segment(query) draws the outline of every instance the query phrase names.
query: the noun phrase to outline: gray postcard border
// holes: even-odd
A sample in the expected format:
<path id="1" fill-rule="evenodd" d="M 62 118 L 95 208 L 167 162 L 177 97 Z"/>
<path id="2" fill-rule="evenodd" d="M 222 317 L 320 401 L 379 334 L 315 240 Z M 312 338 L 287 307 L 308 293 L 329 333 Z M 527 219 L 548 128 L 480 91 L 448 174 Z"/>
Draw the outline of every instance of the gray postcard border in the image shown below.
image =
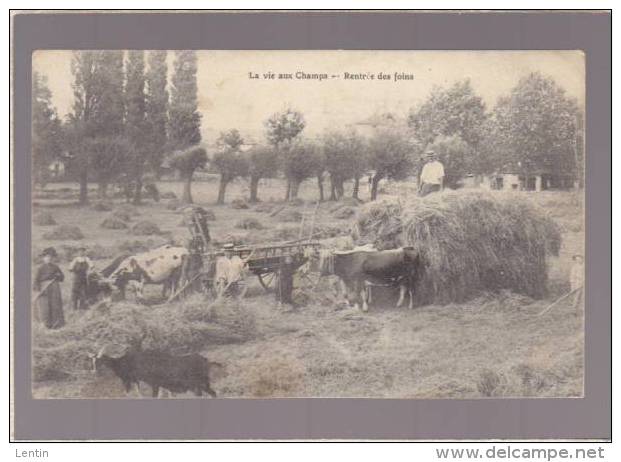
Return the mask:
<path id="1" fill-rule="evenodd" d="M 391 440 L 564 439 L 611 439 L 611 44 L 611 13 L 606 11 L 498 12 L 483 13 L 427 12 L 230 12 L 98 14 L 60 11 L 52 14 L 19 13 L 13 17 L 14 139 L 14 336 L 13 353 L 14 441 L 69 440 L 342 439 Z M 31 52 L 37 49 L 116 49 L 240 49 L 517 50 L 584 50 L 586 57 L 586 186 L 587 283 L 586 302 L 585 398 L 575 399 L 483 399 L 479 400 L 303 399 L 103 400 L 33 400 L 30 391 L 30 204 L 30 120 Z"/>

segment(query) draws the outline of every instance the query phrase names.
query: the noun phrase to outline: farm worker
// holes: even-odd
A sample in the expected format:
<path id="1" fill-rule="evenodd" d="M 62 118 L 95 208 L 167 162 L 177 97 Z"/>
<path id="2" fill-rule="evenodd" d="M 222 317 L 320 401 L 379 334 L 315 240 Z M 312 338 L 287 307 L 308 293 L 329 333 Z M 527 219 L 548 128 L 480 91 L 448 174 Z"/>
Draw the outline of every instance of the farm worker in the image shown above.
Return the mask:
<path id="1" fill-rule="evenodd" d="M 196 206 L 192 206 L 185 209 L 187 223 L 192 237 L 191 247 L 195 249 L 199 253 L 205 251 L 210 241 L 209 228 L 207 223 L 208 219 L 207 211 L 204 208 Z"/>
<path id="2" fill-rule="evenodd" d="M 73 309 L 78 310 L 87 309 L 87 299 L 88 273 L 95 267 L 86 254 L 86 248 L 81 246 L 78 250 L 78 254 L 71 262 L 69 266 L 69 271 L 73 273 L 72 289 L 71 293 L 72 299 Z"/>
<path id="3" fill-rule="evenodd" d="M 583 256 L 579 254 L 576 254 L 572 257 L 573 263 L 570 273 L 570 286 L 571 292 L 575 292 L 574 299 L 574 303 L 573 305 L 575 309 L 583 298 L 584 272 L 584 260 Z"/>
<path id="4" fill-rule="evenodd" d="M 278 286 L 276 292 L 276 299 L 279 304 L 286 304 L 294 306 L 292 295 L 293 291 L 293 279 L 296 269 L 295 264 L 291 255 L 286 255 L 282 257 L 279 267 L 278 278 Z"/>
<path id="5" fill-rule="evenodd" d="M 240 286 L 244 285 L 243 277 L 246 260 L 242 259 L 234 253 L 234 244 L 228 243 L 223 246 L 224 252 L 224 256 L 219 257 L 216 262 L 216 271 L 215 275 L 218 297 L 229 294 L 233 296 L 245 294 L 245 290 L 240 290 Z"/>
<path id="6" fill-rule="evenodd" d="M 63 310 L 62 297 L 59 282 L 64 281 L 64 275 L 58 266 L 53 262 L 57 257 L 56 251 L 52 246 L 43 250 L 42 255 L 43 263 L 37 270 L 34 283 L 34 290 L 38 292 L 36 299 L 39 310 L 35 312 L 35 318 L 40 322 L 44 324 L 46 328 L 55 329 L 62 327 L 65 323 Z"/>
<path id="7" fill-rule="evenodd" d="M 426 162 L 422 170 L 420 177 L 418 194 L 422 197 L 434 192 L 443 190 L 444 184 L 444 176 L 445 176 L 443 164 L 439 161 L 438 161 L 434 151 L 429 150 L 426 154 Z"/>

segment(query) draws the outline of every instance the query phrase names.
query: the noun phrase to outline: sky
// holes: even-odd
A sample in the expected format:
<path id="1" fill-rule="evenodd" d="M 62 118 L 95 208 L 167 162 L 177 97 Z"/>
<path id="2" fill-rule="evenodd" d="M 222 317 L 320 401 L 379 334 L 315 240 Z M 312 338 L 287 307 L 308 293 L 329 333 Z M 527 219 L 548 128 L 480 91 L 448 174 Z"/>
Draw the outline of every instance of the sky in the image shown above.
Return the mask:
<path id="1" fill-rule="evenodd" d="M 237 128 L 245 138 L 254 142 L 264 142 L 264 121 L 272 114 L 291 107 L 303 113 L 306 121 L 305 135 L 312 137 L 320 136 L 325 130 L 351 127 L 377 113 L 391 112 L 404 117 L 411 107 L 423 102 L 435 85 L 447 87 L 458 81 L 468 78 L 477 94 L 481 96 L 490 110 L 499 96 L 507 95 L 521 78 L 536 70 L 552 78 L 584 107 L 585 79 L 584 54 L 579 51 L 354 51 L 346 50 L 324 51 L 245 51 L 197 51 L 198 63 L 197 80 L 203 139 L 208 143 L 213 143 L 221 131 Z M 47 76 L 54 103 L 60 116 L 64 118 L 70 111 L 73 100 L 70 69 L 71 51 L 44 50 L 33 53 L 33 69 Z M 325 79 L 308 79 L 297 73 L 327 75 Z M 408 75 L 410 79 L 394 80 L 395 73 Z M 279 74 L 291 74 L 293 79 L 279 79 Z M 169 72 L 174 58 L 172 50 L 169 54 Z M 390 76 L 390 80 L 378 79 L 380 73 Z M 357 75 L 367 75 L 365 80 L 351 78 Z M 266 73 L 274 73 L 274 79 L 264 78 Z"/>

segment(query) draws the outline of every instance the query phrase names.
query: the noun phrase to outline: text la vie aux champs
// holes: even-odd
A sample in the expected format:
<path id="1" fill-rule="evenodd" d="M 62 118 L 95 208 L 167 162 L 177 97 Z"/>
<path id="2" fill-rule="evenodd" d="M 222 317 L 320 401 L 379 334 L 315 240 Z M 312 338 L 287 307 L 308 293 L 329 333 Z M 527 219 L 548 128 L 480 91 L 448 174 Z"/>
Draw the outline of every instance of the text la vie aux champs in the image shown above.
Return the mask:
<path id="1" fill-rule="evenodd" d="M 257 80 L 314 80 L 318 81 L 329 80 L 371 81 L 394 81 L 392 82 L 414 80 L 414 74 L 403 72 L 381 72 L 377 73 L 371 72 L 358 72 L 356 73 L 344 72 L 340 74 L 316 73 L 309 73 L 302 71 L 297 71 L 292 73 L 272 72 L 272 71 L 261 73 L 249 71 L 247 78 Z"/>

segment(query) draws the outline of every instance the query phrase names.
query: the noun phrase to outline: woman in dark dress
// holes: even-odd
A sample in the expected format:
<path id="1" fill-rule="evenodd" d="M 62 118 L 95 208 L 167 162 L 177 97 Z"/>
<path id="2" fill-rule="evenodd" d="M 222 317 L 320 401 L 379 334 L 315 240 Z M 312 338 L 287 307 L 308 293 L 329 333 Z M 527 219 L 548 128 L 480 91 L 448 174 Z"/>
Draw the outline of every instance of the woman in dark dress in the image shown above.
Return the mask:
<path id="1" fill-rule="evenodd" d="M 37 301 L 37 305 L 38 310 L 36 314 L 39 322 L 43 323 L 48 329 L 56 329 L 61 327 L 65 324 L 60 286 L 59 282 L 64 281 L 64 275 L 58 266 L 53 261 L 57 256 L 55 249 L 51 247 L 44 250 L 42 254 L 44 263 L 38 268 L 34 283 L 34 289 L 39 293 Z"/>

